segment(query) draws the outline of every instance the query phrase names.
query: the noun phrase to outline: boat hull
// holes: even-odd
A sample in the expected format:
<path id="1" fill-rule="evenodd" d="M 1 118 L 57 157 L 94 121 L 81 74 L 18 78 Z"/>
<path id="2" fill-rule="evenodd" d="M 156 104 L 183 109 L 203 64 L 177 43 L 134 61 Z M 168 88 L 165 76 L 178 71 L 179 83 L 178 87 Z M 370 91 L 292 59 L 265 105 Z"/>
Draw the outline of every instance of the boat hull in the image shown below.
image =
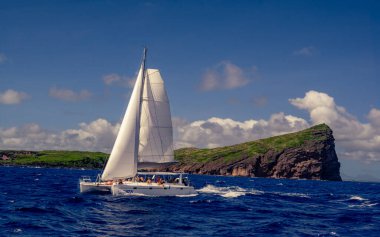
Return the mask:
<path id="1" fill-rule="evenodd" d="M 197 194 L 193 186 L 189 186 L 172 184 L 163 184 L 161 185 L 157 184 L 135 183 L 131 183 L 127 184 L 116 184 L 112 185 L 111 190 L 112 195 L 119 196 L 119 195 L 136 196 L 184 196 L 193 195 Z"/>
<path id="2" fill-rule="evenodd" d="M 100 182 L 80 182 L 80 192 L 83 193 L 106 193 L 110 194 L 111 192 L 111 186 L 113 185 L 98 183 Z"/>

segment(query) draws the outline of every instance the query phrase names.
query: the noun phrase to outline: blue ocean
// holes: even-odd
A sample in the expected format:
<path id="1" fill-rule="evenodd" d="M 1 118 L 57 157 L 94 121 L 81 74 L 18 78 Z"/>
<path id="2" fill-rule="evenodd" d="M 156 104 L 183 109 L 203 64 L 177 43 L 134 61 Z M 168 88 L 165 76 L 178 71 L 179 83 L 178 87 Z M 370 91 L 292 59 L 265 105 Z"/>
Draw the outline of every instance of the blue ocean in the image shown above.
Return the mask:
<path id="1" fill-rule="evenodd" d="M 191 180 L 199 192 L 197 196 L 185 197 L 135 197 L 87 194 L 79 194 L 78 179 L 84 175 L 96 176 L 99 171 L 93 170 L 7 167 L 0 167 L 2 176 L 0 184 L 0 236 L 380 236 L 380 183 L 348 182 L 336 182 L 274 179 L 191 175 Z"/>

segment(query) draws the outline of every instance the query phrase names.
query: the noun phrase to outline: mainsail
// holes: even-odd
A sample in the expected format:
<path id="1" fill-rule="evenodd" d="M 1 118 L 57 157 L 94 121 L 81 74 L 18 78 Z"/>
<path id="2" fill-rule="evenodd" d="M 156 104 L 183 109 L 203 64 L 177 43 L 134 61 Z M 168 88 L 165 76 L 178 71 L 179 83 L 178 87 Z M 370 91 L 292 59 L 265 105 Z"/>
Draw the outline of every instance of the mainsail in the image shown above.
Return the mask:
<path id="1" fill-rule="evenodd" d="M 102 180 L 107 180 L 124 177 L 131 177 L 136 175 L 138 163 L 141 164 L 166 163 L 174 162 L 172 125 L 169 102 L 159 70 L 155 69 L 149 69 L 145 70 L 145 57 L 146 51 L 144 51 L 144 58 L 139 71 L 129 103 L 114 145 L 106 166 L 101 177 Z"/>
<path id="2" fill-rule="evenodd" d="M 147 69 L 142 98 L 140 129 L 140 136 L 139 140 L 140 142 L 138 159 L 139 163 L 144 163 L 148 162 L 157 163 L 168 163 L 174 161 L 173 146 L 173 135 L 170 108 L 168 97 L 159 70 L 155 69 Z"/>

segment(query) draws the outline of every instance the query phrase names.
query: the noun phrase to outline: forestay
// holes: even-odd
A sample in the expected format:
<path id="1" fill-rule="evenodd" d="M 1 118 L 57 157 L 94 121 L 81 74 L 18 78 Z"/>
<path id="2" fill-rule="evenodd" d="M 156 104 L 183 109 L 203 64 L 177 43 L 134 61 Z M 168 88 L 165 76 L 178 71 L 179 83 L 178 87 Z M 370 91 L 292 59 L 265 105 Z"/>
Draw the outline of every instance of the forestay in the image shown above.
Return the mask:
<path id="1" fill-rule="evenodd" d="M 120 177 L 131 177 L 136 175 L 137 171 L 138 144 L 139 138 L 140 116 L 140 104 L 141 94 L 144 78 L 144 61 L 140 68 L 135 84 L 128 106 L 115 142 L 111 153 L 101 178 L 103 180 L 108 180 Z"/>

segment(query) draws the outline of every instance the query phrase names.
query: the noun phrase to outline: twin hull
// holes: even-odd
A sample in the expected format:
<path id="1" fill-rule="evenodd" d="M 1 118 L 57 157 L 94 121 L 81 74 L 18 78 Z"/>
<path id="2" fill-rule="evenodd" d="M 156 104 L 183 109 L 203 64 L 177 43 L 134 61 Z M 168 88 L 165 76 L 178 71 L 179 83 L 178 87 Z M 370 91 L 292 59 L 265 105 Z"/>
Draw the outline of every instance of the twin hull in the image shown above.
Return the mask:
<path id="1" fill-rule="evenodd" d="M 118 184 L 109 185 L 96 182 L 80 182 L 80 191 L 83 193 L 87 192 L 104 193 L 111 193 L 114 195 L 144 196 L 165 196 L 190 195 L 197 194 L 193 186 L 188 186 L 177 184 L 163 184 L 161 185 L 153 183 L 154 184 L 140 183 L 132 182 L 128 183 Z"/>

